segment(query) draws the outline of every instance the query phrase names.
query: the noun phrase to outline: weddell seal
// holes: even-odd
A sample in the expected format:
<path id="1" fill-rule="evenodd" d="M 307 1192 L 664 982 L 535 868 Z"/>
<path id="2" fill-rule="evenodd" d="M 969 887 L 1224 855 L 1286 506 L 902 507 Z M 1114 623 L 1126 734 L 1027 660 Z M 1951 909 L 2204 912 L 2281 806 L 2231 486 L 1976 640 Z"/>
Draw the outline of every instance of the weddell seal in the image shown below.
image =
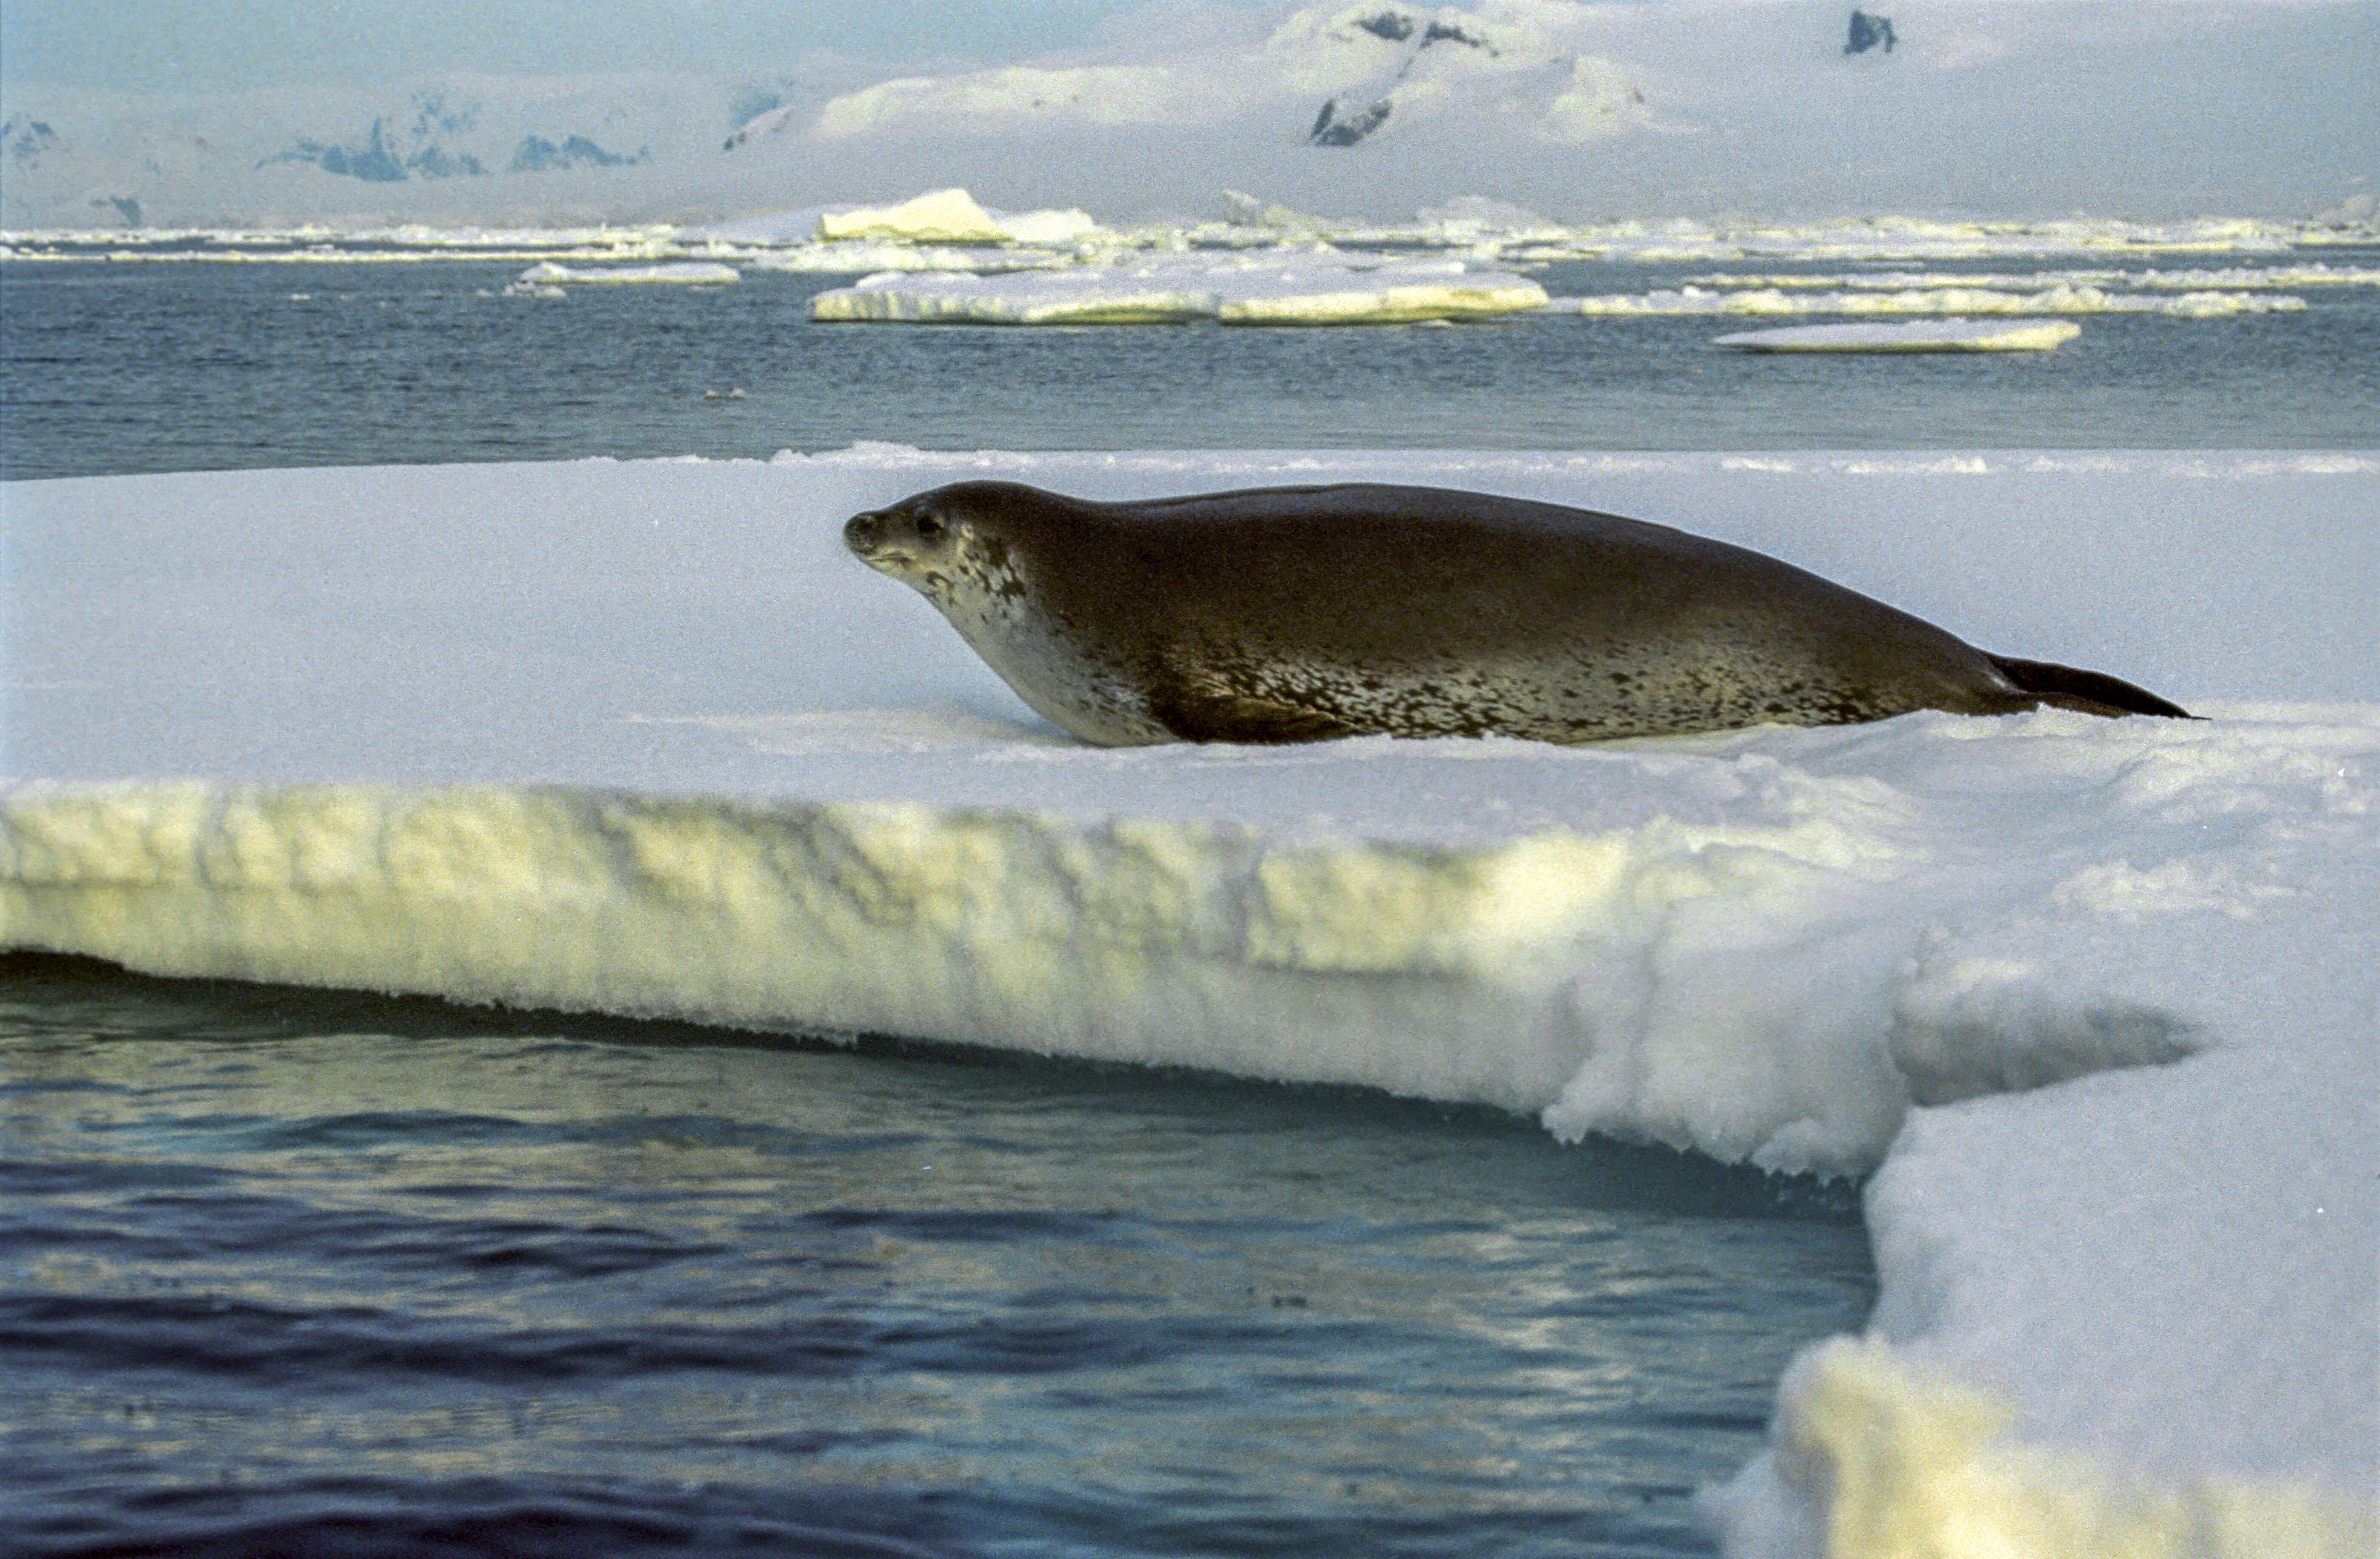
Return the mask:
<path id="1" fill-rule="evenodd" d="M 849 519 L 844 542 L 865 564 L 918 589 L 1034 711 L 1088 743 L 1298 742 L 1368 734 L 1418 737 L 1498 735 L 1568 743 L 1772 724 L 1815 725 L 1877 720 L 1921 709 L 1994 715 L 2049 705 L 2103 715 L 2185 712 L 2114 676 L 1987 654 L 1924 621 L 1764 554 L 1650 523 L 1541 502 L 1442 489 L 1372 484 L 1269 488 L 1129 502 L 1089 502 L 1006 481 L 971 481 L 934 489 Z"/>

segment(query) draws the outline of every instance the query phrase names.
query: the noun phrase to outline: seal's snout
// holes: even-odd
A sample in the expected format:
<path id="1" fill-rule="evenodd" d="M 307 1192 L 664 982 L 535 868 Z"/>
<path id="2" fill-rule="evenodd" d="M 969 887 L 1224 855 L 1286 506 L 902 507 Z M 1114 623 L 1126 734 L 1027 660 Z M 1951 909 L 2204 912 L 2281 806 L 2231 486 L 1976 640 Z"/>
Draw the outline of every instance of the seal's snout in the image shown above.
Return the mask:
<path id="1" fill-rule="evenodd" d="M 844 531 L 846 547 L 855 554 L 866 557 L 876 552 L 882 543 L 882 514 L 878 511 L 867 511 L 856 515 L 847 521 Z"/>

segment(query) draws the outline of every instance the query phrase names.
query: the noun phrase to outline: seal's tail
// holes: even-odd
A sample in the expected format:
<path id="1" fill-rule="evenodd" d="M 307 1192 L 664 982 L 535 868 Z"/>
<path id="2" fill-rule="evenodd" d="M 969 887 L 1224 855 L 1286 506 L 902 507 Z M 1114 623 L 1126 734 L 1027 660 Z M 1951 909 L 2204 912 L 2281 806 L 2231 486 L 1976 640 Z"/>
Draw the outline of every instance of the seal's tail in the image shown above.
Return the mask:
<path id="1" fill-rule="evenodd" d="M 2109 716 L 2137 713 L 2188 719 L 2196 718 L 2174 704 L 2128 682 L 2107 675 L 2050 664 L 1994 655 L 1989 657 L 1997 667 L 2023 691 L 2038 696 L 2044 703 L 2090 713 Z"/>

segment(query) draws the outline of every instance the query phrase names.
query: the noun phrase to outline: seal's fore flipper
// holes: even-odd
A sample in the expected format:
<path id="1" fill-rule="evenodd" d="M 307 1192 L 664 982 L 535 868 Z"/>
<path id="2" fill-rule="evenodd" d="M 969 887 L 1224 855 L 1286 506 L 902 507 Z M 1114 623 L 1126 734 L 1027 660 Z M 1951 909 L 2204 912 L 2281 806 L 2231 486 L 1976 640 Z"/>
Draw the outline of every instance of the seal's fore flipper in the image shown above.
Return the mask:
<path id="1" fill-rule="evenodd" d="M 1176 738 L 1187 741 L 1251 744 L 1279 744 L 1327 740 L 1364 734 L 1361 729 L 1326 713 L 1217 688 L 1198 678 L 1162 675 L 1152 679 L 1148 713 Z"/>

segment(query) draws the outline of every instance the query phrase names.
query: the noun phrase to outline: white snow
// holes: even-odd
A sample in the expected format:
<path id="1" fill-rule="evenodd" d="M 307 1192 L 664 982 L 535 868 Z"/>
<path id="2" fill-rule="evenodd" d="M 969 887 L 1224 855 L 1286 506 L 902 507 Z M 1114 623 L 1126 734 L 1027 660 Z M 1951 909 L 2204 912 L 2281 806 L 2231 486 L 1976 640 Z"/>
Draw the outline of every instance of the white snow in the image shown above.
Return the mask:
<path id="1" fill-rule="evenodd" d="M 2369 1553 L 2376 1424 L 2374 1116 L 2380 1017 L 2380 658 L 2367 623 L 2380 568 L 2380 455 L 1544 456 L 1439 453 L 945 455 L 869 446 L 772 461 L 385 468 L 59 481 L 0 488 L 11 584 L 0 807 L 0 946 L 81 951 L 159 972 L 298 980 L 798 1029 L 875 1029 L 1038 1051 L 1345 1081 L 1537 1114 L 1553 1131 L 1648 1138 L 1780 1168 L 1876 1173 L 1868 1196 L 1882 1294 L 1867 1332 L 1809 1350 L 1782 1382 L 1771 1450 L 1706 1502 L 1734 1554 Z M 1919 716 L 1861 727 L 1755 730 L 1585 748 L 1372 739 L 1288 749 L 1083 749 L 1029 715 L 922 602 L 843 555 L 841 519 L 906 492 L 986 473 L 1102 497 L 1353 478 L 1472 486 L 1607 507 L 1760 547 L 1922 614 L 1988 648 L 2131 676 L 2211 719 Z"/>
<path id="2" fill-rule="evenodd" d="M 1714 338 L 1714 344 L 1754 352 L 1840 352 L 1870 353 L 2050 350 L 2081 335 L 2081 327 L 2070 321 L 2002 321 L 1984 323 L 1954 318 L 1941 321 L 1896 324 L 1853 324 L 1803 326 L 1730 334 Z"/>
<path id="3" fill-rule="evenodd" d="M 809 316 L 817 321 L 1012 324 L 1170 323 L 1209 318 L 1232 324 L 1299 324 L 1397 323 L 1490 318 L 1539 309 L 1548 296 L 1537 283 L 1508 273 L 1469 270 L 1462 261 L 1390 261 L 1325 250 L 1263 256 L 1148 256 L 1109 265 L 992 276 L 958 273 L 880 274 L 812 298 Z"/>

